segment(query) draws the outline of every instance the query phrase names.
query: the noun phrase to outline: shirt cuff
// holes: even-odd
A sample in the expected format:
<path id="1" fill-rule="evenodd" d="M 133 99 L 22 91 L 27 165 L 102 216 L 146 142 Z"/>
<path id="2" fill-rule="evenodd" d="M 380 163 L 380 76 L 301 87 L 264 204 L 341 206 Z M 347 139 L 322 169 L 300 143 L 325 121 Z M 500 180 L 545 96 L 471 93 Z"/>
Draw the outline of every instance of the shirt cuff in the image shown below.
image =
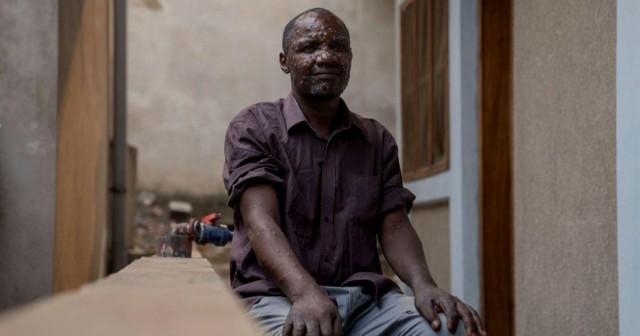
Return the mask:
<path id="1" fill-rule="evenodd" d="M 253 185 L 260 184 L 269 184 L 275 186 L 279 190 L 283 184 L 283 180 L 279 177 L 265 169 L 253 169 L 246 174 L 236 179 L 229 189 L 228 207 L 229 206 L 233 208 L 238 202 L 242 194 L 248 188 Z"/>
<path id="2" fill-rule="evenodd" d="M 397 187 L 385 192 L 383 199 L 381 210 L 381 213 L 383 217 L 387 214 L 401 207 L 405 207 L 408 213 L 409 213 L 413 205 L 415 199 L 415 195 L 407 189 L 403 187 Z"/>

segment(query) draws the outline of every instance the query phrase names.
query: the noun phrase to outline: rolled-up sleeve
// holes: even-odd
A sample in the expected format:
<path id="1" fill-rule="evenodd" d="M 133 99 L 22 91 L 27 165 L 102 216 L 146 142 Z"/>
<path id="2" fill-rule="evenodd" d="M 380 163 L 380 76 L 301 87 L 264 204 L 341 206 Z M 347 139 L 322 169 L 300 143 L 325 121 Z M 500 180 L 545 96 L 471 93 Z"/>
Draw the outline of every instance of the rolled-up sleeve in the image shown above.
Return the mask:
<path id="1" fill-rule="evenodd" d="M 250 110 L 242 110 L 230 124 L 227 130 L 224 147 L 225 161 L 223 175 L 224 182 L 228 195 L 228 206 L 235 207 L 242 194 L 249 186 L 263 183 L 272 185 L 278 189 L 282 187 L 284 180 L 284 171 L 279 161 L 270 153 L 268 144 L 265 140 L 261 127 Z"/>
<path id="2" fill-rule="evenodd" d="M 403 182 L 399 162 L 397 145 L 394 138 L 389 132 L 384 130 L 382 139 L 383 161 L 383 179 L 381 213 L 383 216 L 401 207 L 405 207 L 408 213 L 411 209 L 416 196 L 403 186 Z"/>

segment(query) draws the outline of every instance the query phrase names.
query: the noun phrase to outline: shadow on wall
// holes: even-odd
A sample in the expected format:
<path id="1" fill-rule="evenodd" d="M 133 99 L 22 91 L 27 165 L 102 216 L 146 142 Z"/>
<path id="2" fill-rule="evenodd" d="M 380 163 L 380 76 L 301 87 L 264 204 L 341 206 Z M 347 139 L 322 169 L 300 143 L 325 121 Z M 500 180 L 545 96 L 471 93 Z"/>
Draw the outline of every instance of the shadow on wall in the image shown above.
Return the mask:
<path id="1" fill-rule="evenodd" d="M 142 2 L 145 7 L 151 10 L 162 10 L 162 5 L 159 0 L 143 0 Z"/>

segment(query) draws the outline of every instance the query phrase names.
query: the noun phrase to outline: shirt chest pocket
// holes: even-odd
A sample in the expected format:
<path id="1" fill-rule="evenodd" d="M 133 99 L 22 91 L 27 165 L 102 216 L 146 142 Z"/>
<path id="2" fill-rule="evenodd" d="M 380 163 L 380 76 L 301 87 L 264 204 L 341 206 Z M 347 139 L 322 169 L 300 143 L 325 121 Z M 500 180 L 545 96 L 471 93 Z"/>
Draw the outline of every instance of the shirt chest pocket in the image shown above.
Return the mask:
<path id="1" fill-rule="evenodd" d="M 315 222 L 317 209 L 316 207 L 319 195 L 318 176 L 313 170 L 302 170 L 293 176 L 293 180 L 290 181 L 291 189 L 289 192 L 291 198 L 287 207 L 288 216 L 292 230 L 300 237 L 309 238 L 313 237 L 315 230 Z"/>
<path id="2" fill-rule="evenodd" d="M 351 217 L 352 221 L 367 226 L 373 226 L 379 219 L 379 213 L 381 193 L 381 181 L 380 176 L 372 175 L 351 174 L 346 176 L 343 182 L 344 189 L 344 211 Z"/>

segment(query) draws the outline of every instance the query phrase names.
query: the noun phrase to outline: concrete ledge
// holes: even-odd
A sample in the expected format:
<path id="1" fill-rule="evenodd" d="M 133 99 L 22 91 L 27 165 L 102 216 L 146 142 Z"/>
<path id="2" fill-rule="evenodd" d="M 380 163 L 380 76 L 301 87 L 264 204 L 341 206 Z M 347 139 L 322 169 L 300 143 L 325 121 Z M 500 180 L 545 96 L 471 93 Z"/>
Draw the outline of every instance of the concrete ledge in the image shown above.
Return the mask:
<path id="1" fill-rule="evenodd" d="M 195 335 L 258 335 L 262 334 L 246 314 L 242 304 L 213 270 L 208 261 L 202 258 L 166 258 L 152 257 L 137 260 L 120 272 L 79 289 L 41 300 L 0 316 L 0 335 L 65 335 Z"/>

